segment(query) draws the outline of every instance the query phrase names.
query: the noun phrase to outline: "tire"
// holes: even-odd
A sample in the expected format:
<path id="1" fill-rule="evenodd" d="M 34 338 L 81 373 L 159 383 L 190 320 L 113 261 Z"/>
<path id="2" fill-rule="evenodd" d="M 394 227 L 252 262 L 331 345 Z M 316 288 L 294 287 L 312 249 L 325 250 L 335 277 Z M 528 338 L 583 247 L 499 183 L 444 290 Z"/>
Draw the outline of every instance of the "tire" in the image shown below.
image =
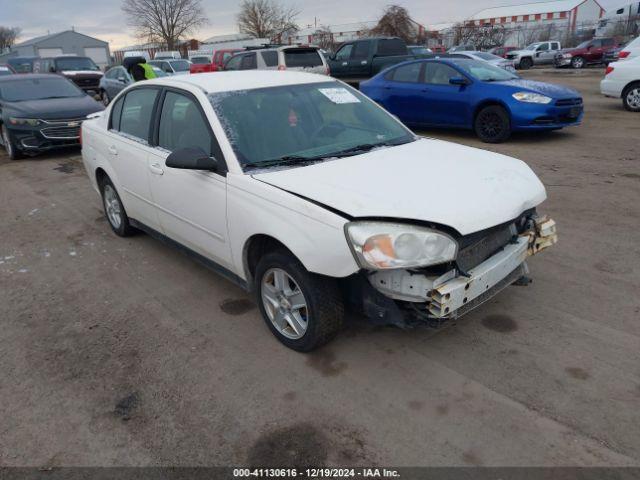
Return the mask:
<path id="1" fill-rule="evenodd" d="M 574 69 L 583 69 L 586 64 L 586 63 L 583 57 L 577 56 L 572 58 L 571 63 L 571 67 Z"/>
<path id="2" fill-rule="evenodd" d="M 111 100 L 107 92 L 108 91 L 103 90 L 101 93 L 101 100 L 103 104 L 105 107 L 108 106 Z"/>
<path id="3" fill-rule="evenodd" d="M 480 110 L 476 116 L 474 123 L 474 129 L 477 136 L 485 143 L 500 143 L 505 141 L 511 136 L 511 124 L 509 114 L 503 107 L 496 105 L 491 105 Z"/>
<path id="4" fill-rule="evenodd" d="M 626 87 L 622 94 L 622 98 L 623 104 L 626 110 L 633 112 L 640 112 L 640 82 L 636 82 Z"/>
<path id="5" fill-rule="evenodd" d="M 6 126 L 3 123 L 1 127 L 2 142 L 4 147 L 7 154 L 11 160 L 16 160 L 24 158 L 24 154 L 19 150 L 14 141 L 10 132 Z"/>
<path id="6" fill-rule="evenodd" d="M 520 60 L 519 65 L 520 69 L 525 70 L 526 70 L 530 69 L 533 65 L 533 61 L 530 57 L 525 57 Z"/>
<path id="7" fill-rule="evenodd" d="M 130 224 L 129 219 L 119 196 L 113 184 L 109 178 L 105 177 L 101 183 L 100 188 L 105 215 L 108 223 L 115 234 L 121 237 L 129 237 L 137 232 Z"/>
<path id="8" fill-rule="evenodd" d="M 336 281 L 309 272 L 289 251 L 279 250 L 267 254 L 261 258 L 256 267 L 254 288 L 258 305 L 266 324 L 277 339 L 287 347 L 300 352 L 309 352 L 329 342 L 341 329 L 344 316 L 344 307 L 341 295 Z"/>

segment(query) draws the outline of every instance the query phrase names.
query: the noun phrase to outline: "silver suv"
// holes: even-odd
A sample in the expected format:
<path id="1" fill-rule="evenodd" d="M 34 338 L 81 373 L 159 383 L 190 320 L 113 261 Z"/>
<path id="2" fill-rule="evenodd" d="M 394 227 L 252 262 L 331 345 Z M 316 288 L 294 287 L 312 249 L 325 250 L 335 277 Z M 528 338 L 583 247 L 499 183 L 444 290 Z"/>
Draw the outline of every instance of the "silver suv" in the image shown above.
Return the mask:
<path id="1" fill-rule="evenodd" d="M 324 74 L 329 75 L 329 67 L 324 57 L 319 48 L 308 46 L 278 46 L 253 49 L 237 53 L 225 63 L 224 70 L 282 70 L 303 71 L 309 73 Z"/>

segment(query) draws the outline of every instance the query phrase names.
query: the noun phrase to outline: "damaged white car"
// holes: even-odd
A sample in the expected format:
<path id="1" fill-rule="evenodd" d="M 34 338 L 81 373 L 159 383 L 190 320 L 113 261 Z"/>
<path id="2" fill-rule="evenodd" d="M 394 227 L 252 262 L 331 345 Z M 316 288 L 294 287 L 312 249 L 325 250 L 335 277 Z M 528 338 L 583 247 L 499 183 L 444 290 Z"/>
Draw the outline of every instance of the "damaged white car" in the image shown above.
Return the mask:
<path id="1" fill-rule="evenodd" d="M 368 98 L 340 82 L 317 75 L 289 72 L 230 72 L 166 78 L 139 83 L 122 92 L 105 111 L 82 124 L 83 160 L 94 187 L 101 194 L 108 222 L 115 233 L 124 237 L 140 229 L 182 250 L 254 293 L 267 325 L 283 345 L 307 352 L 327 342 L 341 329 L 345 308 L 356 308 L 378 324 L 439 326 L 471 310 L 509 285 L 527 276 L 526 259 L 556 242 L 555 222 L 536 213 L 536 207 L 546 199 L 545 188 L 528 166 L 517 159 L 436 140 L 419 138 Z"/>

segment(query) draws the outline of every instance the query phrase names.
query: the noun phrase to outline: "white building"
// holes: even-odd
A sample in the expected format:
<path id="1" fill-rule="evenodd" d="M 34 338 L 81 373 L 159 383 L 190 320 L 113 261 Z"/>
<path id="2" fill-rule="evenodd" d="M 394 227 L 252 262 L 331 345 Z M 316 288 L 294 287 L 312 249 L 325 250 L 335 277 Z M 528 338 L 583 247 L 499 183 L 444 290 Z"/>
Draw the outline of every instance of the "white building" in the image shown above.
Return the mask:
<path id="1" fill-rule="evenodd" d="M 605 11 L 597 0 L 558 0 L 490 8 L 482 10 L 466 20 L 465 24 L 469 26 L 476 26 L 499 25 L 513 33 L 509 36 L 508 43 L 522 43 L 524 36 L 515 34 L 516 32 L 542 30 L 553 25 L 559 32 L 572 33 L 589 28 L 595 28 L 599 19 L 604 16 Z"/>
<path id="2" fill-rule="evenodd" d="M 237 33 L 238 34 L 219 35 L 208 38 L 202 42 L 199 48 L 200 50 L 213 51 L 223 49 L 238 49 L 253 46 L 258 46 L 270 43 L 269 38 L 255 38 L 247 34 Z"/>

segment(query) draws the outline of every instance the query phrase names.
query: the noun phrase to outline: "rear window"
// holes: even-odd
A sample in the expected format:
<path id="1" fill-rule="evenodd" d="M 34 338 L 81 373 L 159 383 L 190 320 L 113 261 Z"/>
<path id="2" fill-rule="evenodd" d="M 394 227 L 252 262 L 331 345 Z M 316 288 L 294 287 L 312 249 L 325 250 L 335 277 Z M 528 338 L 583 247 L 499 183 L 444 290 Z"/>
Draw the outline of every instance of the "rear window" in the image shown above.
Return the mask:
<path id="1" fill-rule="evenodd" d="M 300 67 L 315 67 L 323 65 L 322 59 L 316 49 L 290 49 L 284 51 L 285 61 L 286 66 L 291 68 Z"/>
<path id="2" fill-rule="evenodd" d="M 189 71 L 189 67 L 190 65 L 188 61 L 184 60 L 175 60 L 169 62 L 173 68 L 175 72 L 185 72 Z"/>
<path id="3" fill-rule="evenodd" d="M 211 63 L 211 58 L 207 56 L 200 56 L 196 57 L 192 57 L 190 60 L 193 64 L 207 64 Z"/>
<path id="4" fill-rule="evenodd" d="M 377 52 L 378 56 L 388 56 L 403 55 L 407 55 L 407 50 L 406 45 L 403 40 L 399 39 L 384 39 L 380 40 L 379 39 Z"/>

